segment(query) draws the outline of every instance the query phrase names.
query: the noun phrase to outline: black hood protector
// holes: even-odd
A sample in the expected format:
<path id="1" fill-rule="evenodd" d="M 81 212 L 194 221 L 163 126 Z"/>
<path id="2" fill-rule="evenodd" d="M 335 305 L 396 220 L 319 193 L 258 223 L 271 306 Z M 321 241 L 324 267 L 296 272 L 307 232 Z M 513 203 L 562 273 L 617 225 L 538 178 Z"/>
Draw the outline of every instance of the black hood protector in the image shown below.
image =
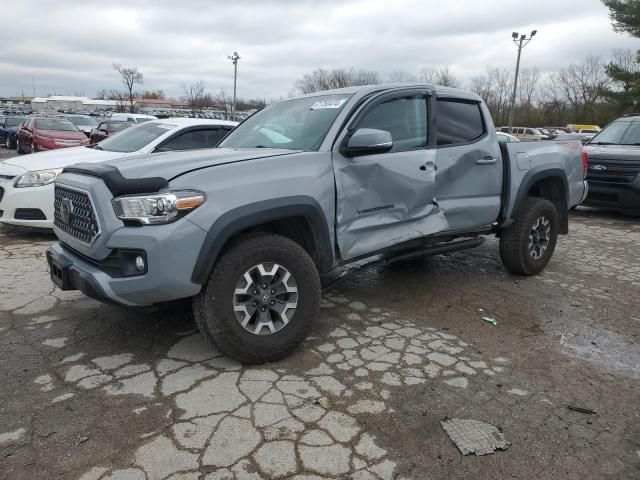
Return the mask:
<path id="1" fill-rule="evenodd" d="M 160 177 L 137 178 L 133 179 L 125 178 L 117 168 L 111 165 L 105 164 L 79 163 L 72 166 L 66 167 L 62 171 L 66 173 L 74 173 L 93 176 L 102 179 L 103 181 L 114 196 L 157 192 L 162 189 L 168 187 L 169 183 L 167 179 Z"/>

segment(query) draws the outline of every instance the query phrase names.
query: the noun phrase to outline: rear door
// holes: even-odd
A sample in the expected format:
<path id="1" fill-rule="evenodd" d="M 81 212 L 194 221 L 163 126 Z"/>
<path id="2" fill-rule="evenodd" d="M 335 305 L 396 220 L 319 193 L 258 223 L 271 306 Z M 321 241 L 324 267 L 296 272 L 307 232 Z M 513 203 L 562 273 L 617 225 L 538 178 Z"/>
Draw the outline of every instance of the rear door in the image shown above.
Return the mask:
<path id="1" fill-rule="evenodd" d="M 489 118 L 489 113 L 484 105 L 477 101 L 448 98 L 438 98 L 436 102 L 436 123 L 437 163 L 435 201 L 446 218 L 449 231 L 459 231 L 472 230 L 491 225 L 498 217 L 500 211 L 503 170 L 499 145 L 494 130 L 490 129 L 485 120 Z"/>
<path id="2" fill-rule="evenodd" d="M 336 222 L 337 240 L 342 258 L 350 259 L 365 255 L 405 241 L 435 233 L 445 228 L 446 224 L 433 202 L 435 183 L 435 150 L 429 145 L 428 106 L 429 92 L 423 89 L 414 89 L 410 91 L 388 93 L 377 96 L 362 107 L 339 136 L 333 151 L 333 160 L 337 191 Z M 391 151 L 381 154 L 373 154 L 348 158 L 339 153 L 340 145 L 348 140 L 349 135 L 361 127 L 390 131 L 393 143 Z"/>

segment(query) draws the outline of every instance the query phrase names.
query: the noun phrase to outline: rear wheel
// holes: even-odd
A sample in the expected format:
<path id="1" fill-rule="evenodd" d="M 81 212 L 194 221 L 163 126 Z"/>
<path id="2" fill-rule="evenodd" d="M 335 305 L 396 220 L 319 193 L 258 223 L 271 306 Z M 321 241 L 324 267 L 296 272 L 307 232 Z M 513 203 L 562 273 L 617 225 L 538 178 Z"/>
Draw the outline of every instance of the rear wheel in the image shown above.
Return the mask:
<path id="1" fill-rule="evenodd" d="M 502 262 L 510 272 L 525 275 L 533 275 L 538 273 L 546 267 L 554 251 L 558 234 L 558 213 L 553 203 L 545 199 L 534 197 L 529 197 L 519 218 L 510 226 L 503 231 L 500 238 L 500 251 Z"/>
<path id="2" fill-rule="evenodd" d="M 193 303 L 195 321 L 203 335 L 220 350 L 229 356 L 246 363 L 265 363 L 281 359 L 295 349 L 307 336 L 318 313 L 320 298 L 320 281 L 316 267 L 308 253 L 297 243 L 285 237 L 273 234 L 258 234 L 241 238 L 224 253 L 216 265 L 207 283 Z"/>

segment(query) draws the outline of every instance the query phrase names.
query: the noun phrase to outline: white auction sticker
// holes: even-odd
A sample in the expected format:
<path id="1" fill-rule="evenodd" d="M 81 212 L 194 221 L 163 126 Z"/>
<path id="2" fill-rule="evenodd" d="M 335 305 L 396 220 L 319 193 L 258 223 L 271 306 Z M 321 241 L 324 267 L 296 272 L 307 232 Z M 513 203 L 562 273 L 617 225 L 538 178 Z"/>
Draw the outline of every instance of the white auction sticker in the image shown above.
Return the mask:
<path id="1" fill-rule="evenodd" d="M 340 98 L 336 99 L 326 99 L 315 102 L 310 108 L 311 110 L 322 109 L 337 109 L 341 107 L 347 100 L 347 98 Z"/>

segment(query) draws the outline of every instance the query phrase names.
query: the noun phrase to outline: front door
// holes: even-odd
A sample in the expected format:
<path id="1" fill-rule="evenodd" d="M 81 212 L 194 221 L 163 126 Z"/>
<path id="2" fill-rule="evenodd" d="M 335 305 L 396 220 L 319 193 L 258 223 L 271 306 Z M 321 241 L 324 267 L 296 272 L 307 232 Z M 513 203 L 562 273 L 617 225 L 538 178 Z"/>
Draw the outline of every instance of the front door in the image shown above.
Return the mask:
<path id="1" fill-rule="evenodd" d="M 385 94 L 366 103 L 337 140 L 333 153 L 333 159 L 337 190 L 337 206 L 336 225 L 337 239 L 342 259 L 350 259 L 376 252 L 386 247 L 443 230 L 446 226 L 444 218 L 434 204 L 435 174 L 435 150 L 428 147 L 428 91 L 416 89 L 402 93 Z M 393 143 L 392 149 L 387 153 L 366 155 L 347 158 L 339 152 L 340 144 L 360 127 L 390 131 Z"/>

